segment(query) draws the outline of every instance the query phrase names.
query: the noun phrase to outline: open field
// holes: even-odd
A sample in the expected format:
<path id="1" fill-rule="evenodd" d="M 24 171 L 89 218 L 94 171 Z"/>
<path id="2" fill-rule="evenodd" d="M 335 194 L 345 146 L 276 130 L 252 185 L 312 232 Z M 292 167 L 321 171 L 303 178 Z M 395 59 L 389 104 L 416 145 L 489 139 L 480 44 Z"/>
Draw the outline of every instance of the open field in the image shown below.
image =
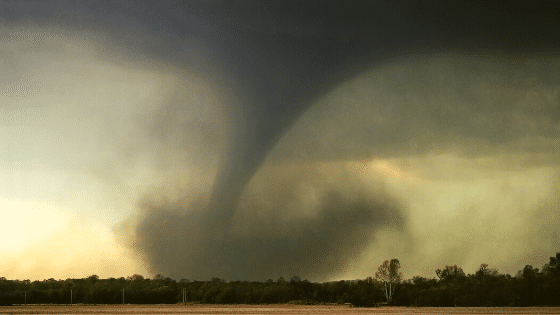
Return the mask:
<path id="1" fill-rule="evenodd" d="M 422 308 L 400 307 L 360 308 L 354 308 L 346 306 L 325 306 L 317 305 L 311 306 L 297 305 L 186 305 L 73 305 L 29 305 L 25 306 L 12 306 L 0 307 L 0 314 L 234 314 L 238 315 L 249 314 L 467 314 L 471 315 L 476 314 L 560 314 L 560 307 L 500 308 Z"/>

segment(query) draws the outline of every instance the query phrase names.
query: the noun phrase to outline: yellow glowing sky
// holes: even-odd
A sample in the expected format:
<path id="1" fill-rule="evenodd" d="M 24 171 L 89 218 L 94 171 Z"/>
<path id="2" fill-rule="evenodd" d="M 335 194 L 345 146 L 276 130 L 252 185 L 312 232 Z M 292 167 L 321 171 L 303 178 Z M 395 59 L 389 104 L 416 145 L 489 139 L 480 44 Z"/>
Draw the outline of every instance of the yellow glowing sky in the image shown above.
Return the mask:
<path id="1" fill-rule="evenodd" d="M 0 156 L 0 208 L 3 216 L 0 222 L 2 272 L 9 278 L 80 277 L 95 274 L 115 277 L 135 273 L 145 273 L 145 267 L 139 263 L 114 239 L 112 227 L 129 215 L 142 187 L 150 185 L 152 173 L 143 166 L 151 161 L 126 161 L 118 150 L 130 150 L 134 148 L 116 147 L 136 134 L 136 125 L 142 123 L 136 113 L 149 110 L 174 82 L 173 76 L 167 73 L 135 68 L 129 65 L 115 65 L 99 59 L 95 46 L 86 40 L 30 31 L 16 34 L 11 34 L 0 39 L 2 51 L 14 52 L 15 60 L 11 75 L 0 88 L 0 140 L 1 151 Z M 44 51 L 25 48 L 36 39 L 51 44 Z"/>

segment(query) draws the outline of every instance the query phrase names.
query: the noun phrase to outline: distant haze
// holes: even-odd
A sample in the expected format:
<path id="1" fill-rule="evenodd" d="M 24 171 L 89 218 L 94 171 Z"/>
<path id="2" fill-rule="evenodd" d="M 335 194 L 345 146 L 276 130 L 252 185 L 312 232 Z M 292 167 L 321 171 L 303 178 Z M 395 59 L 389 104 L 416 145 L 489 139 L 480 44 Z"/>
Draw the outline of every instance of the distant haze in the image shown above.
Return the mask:
<path id="1" fill-rule="evenodd" d="M 384 259 L 399 258 L 406 279 L 415 275 L 434 276 L 434 269 L 454 263 L 473 273 L 482 262 L 509 274 L 529 264 L 540 267 L 559 249 L 560 73 L 558 17 L 552 10 L 553 2 L 522 2 L 518 8 L 472 2 L 460 4 L 355 1 L 345 4 L 334 1 L 317 2 L 131 1 L 61 1 L 0 3 L 0 207 L 5 217 L 0 236 L 6 240 L 0 252 L 6 278 L 80 277 L 94 274 L 117 277 L 137 273 L 194 279 L 260 280 L 297 275 L 314 281 L 372 276 Z"/>

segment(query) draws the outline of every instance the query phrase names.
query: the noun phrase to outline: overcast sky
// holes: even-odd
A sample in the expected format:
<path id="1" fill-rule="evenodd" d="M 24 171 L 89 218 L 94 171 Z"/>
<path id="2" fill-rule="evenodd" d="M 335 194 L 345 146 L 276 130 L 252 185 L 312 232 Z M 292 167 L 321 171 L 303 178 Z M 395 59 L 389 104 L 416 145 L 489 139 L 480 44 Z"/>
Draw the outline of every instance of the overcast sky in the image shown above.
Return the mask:
<path id="1" fill-rule="evenodd" d="M 436 268 L 456 264 L 472 274 L 482 262 L 512 275 L 527 264 L 539 268 L 559 249 L 560 163 L 560 59 L 557 51 L 558 33 L 547 37 L 556 18 L 538 1 L 523 22 L 512 20 L 516 9 L 483 8 L 469 2 L 470 16 L 454 5 L 426 4 L 442 16 L 434 17 L 428 9 L 405 1 L 389 4 L 359 1 L 348 7 L 335 1 L 320 6 L 312 0 L 293 9 L 274 3 L 172 2 L 131 1 L 92 3 L 85 1 L 0 2 L 0 245 L 1 275 L 9 279 L 128 276 L 134 273 L 204 280 L 215 276 L 233 280 L 260 280 L 297 275 L 316 281 L 370 277 L 385 259 L 399 258 L 406 279 L 416 275 L 434 277 Z M 496 18 L 505 27 L 495 28 L 492 12 L 504 13 Z"/>

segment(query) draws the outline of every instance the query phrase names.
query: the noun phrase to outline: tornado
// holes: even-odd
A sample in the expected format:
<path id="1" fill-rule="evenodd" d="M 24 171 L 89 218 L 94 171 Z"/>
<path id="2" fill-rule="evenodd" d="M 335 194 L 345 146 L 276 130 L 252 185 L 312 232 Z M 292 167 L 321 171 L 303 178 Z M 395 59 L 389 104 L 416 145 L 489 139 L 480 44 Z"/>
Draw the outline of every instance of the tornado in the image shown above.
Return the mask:
<path id="1" fill-rule="evenodd" d="M 158 126 L 150 146 L 168 150 L 178 157 L 174 163 L 187 163 L 181 157 L 192 151 L 202 152 L 193 169 L 212 169 L 207 177 L 186 188 L 179 183 L 187 180 L 179 176 L 137 200 L 138 214 L 129 232 L 133 240 L 129 243 L 153 273 L 207 280 L 215 276 L 230 279 L 265 279 L 270 277 L 298 275 L 315 279 L 329 279 L 355 261 L 373 241 L 376 231 L 391 229 L 399 232 L 408 246 L 412 247 L 415 241 L 407 229 L 409 222 L 406 202 L 387 191 L 382 179 L 373 190 L 369 181 L 355 175 L 355 162 L 378 157 L 401 157 L 429 153 L 434 142 L 447 149 L 469 137 L 499 146 L 521 137 L 506 127 L 493 129 L 500 117 L 482 127 L 454 112 L 424 105 L 413 115 L 412 105 L 394 106 L 376 103 L 375 108 L 401 110 L 403 125 L 398 129 L 388 129 L 380 124 L 363 130 L 364 137 L 353 135 L 340 141 L 340 150 L 334 153 L 323 147 L 307 154 L 310 159 L 301 165 L 282 166 L 279 161 L 298 160 L 290 152 L 289 131 L 303 115 L 336 88 L 374 70 L 404 63 L 417 65 L 434 56 L 476 56 L 509 60 L 506 67 L 514 67 L 515 61 L 559 54 L 560 34 L 554 27 L 560 22 L 554 1 L 523 1 L 509 5 L 484 1 L 292 1 L 108 1 L 92 3 L 88 1 L 53 0 L 39 1 L 2 2 L 0 14 L 2 26 L 41 29 L 88 37 L 103 48 L 102 58 L 112 64 L 133 63 L 147 68 L 166 67 L 190 73 L 212 86 L 225 117 L 224 146 L 216 150 L 204 137 L 208 129 L 193 131 L 178 119 L 186 105 L 172 94 L 147 123 Z M 550 102 L 544 110 L 551 118 L 551 125 L 558 123 L 558 103 Z M 415 82 L 427 82 L 431 79 L 419 70 L 401 74 Z M 419 124 L 431 122 L 429 133 L 441 135 L 418 137 Z M 149 145 L 139 150 L 143 154 L 164 160 L 163 153 L 150 151 Z M 158 199 L 170 187 L 179 191 L 179 197 Z M 350 161 L 347 167 L 340 169 L 331 166 L 332 161 Z M 496 108 L 493 118 L 508 110 L 490 102 Z M 462 114 L 482 110 L 465 105 Z M 287 155 L 276 154 L 280 143 Z M 407 86 L 393 89 L 405 95 Z M 552 126 L 547 129 L 548 134 L 558 134 Z M 188 122 L 198 129 L 196 119 Z M 461 142 L 458 146 L 474 147 Z"/>

